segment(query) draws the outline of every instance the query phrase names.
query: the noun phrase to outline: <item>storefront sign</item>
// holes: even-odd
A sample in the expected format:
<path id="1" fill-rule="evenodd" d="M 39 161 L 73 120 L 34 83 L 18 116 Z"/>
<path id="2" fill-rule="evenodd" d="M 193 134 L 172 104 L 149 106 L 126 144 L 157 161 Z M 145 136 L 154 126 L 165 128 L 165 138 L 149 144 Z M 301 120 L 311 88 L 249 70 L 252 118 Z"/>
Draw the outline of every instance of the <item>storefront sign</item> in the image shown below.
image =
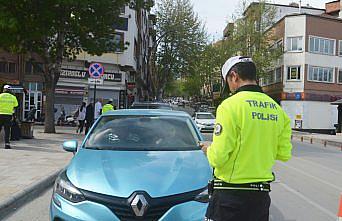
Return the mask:
<path id="1" fill-rule="evenodd" d="M 60 75 L 61 78 L 81 79 L 87 80 L 90 77 L 88 71 L 86 70 L 65 69 L 64 69 L 62 69 Z M 122 75 L 121 73 L 117 73 L 105 72 L 103 76 L 101 77 L 106 81 L 117 82 L 121 82 L 122 80 Z"/>
<path id="2" fill-rule="evenodd" d="M 103 85 L 104 80 L 102 79 L 100 79 L 88 78 L 88 84 L 92 85 L 96 85 L 94 84 L 99 85 Z"/>
<path id="3" fill-rule="evenodd" d="M 71 95 L 79 95 L 83 96 L 84 92 L 84 90 L 77 90 L 66 88 L 57 88 L 56 90 L 55 88 L 55 92 L 56 94 Z"/>

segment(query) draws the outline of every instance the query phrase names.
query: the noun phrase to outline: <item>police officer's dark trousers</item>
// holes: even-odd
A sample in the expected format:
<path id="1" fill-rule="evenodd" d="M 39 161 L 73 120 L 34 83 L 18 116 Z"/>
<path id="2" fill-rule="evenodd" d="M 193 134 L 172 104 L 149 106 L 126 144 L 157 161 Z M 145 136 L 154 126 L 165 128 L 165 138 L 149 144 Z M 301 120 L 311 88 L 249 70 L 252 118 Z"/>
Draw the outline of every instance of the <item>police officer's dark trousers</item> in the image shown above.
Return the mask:
<path id="1" fill-rule="evenodd" d="M 210 200 L 206 216 L 208 220 L 219 221 L 269 221 L 269 209 L 271 201 L 270 197 L 268 192 L 259 191 L 233 190 L 214 190 L 213 194 Z"/>
<path id="2" fill-rule="evenodd" d="M 11 122 L 12 116 L 10 115 L 1 115 L 0 113 L 0 132 L 4 126 L 5 134 L 5 143 L 8 144 L 10 143 L 10 132 Z"/>

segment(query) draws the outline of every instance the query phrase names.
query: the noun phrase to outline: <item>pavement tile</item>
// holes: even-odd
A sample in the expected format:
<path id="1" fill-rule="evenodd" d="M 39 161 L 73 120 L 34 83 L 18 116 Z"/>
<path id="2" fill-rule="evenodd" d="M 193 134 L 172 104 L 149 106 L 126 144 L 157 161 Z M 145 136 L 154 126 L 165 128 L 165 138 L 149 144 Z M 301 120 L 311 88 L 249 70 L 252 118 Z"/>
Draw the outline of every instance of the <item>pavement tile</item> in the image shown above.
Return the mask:
<path id="1" fill-rule="evenodd" d="M 51 174 L 65 167 L 69 162 L 73 155 L 72 153 L 65 152 L 62 148 L 62 144 L 64 140 L 75 139 L 81 141 L 83 137 L 75 134 L 75 128 L 57 128 L 57 133 L 58 134 L 47 134 L 43 133 L 43 127 L 39 126 L 35 126 L 34 139 L 22 139 L 18 141 L 11 142 L 12 150 L 7 150 L 3 149 L 4 143 L 0 141 L 0 202 L 10 198 L 14 194 L 45 178 Z M 4 136 L 2 132 L 0 136 Z M 62 131 L 64 133 L 58 133 Z"/>

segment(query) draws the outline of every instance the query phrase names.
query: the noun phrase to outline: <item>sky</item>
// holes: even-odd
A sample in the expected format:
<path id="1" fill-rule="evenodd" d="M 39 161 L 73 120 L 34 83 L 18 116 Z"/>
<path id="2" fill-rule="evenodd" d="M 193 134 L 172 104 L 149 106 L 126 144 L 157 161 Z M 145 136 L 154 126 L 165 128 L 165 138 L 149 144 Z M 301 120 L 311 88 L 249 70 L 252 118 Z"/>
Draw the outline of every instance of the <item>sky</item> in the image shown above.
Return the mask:
<path id="1" fill-rule="evenodd" d="M 222 38 L 222 34 L 225 27 L 228 21 L 231 20 L 232 15 L 238 7 L 241 0 L 191 0 L 194 6 L 194 9 L 206 26 L 208 32 L 211 36 L 212 40 L 218 39 Z M 302 6 L 306 6 L 308 4 L 313 7 L 320 8 L 325 8 L 325 3 L 333 0 L 302 0 Z M 299 3 L 299 0 L 268 0 L 272 3 L 284 4 L 288 4 L 292 2 L 296 2 Z"/>

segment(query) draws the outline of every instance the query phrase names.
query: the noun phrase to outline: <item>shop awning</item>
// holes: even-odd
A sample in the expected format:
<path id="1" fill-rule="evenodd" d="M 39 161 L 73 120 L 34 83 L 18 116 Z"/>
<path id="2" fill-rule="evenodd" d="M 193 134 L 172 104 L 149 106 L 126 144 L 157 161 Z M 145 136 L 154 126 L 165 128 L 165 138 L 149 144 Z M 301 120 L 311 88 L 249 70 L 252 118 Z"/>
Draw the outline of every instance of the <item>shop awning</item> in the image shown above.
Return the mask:
<path id="1" fill-rule="evenodd" d="M 338 100 L 337 100 L 331 103 L 333 105 L 342 105 L 342 99 Z"/>

